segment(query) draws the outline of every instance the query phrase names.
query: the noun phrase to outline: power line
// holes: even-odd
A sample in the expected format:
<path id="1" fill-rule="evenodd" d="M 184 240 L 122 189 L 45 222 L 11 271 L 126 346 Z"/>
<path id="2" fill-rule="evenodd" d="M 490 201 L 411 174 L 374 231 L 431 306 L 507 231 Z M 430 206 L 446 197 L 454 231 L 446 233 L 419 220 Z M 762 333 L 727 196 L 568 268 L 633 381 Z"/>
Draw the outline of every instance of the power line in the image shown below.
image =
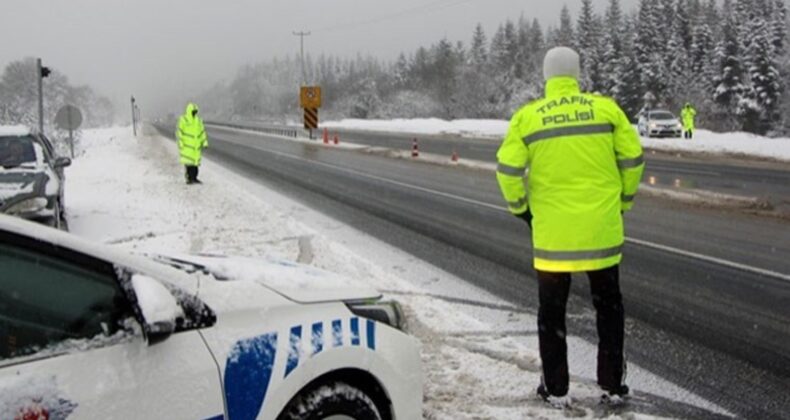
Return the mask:
<path id="1" fill-rule="evenodd" d="M 470 2 L 476 0 L 446 0 L 438 0 L 419 6 L 407 9 L 397 12 L 372 18 L 367 20 L 351 21 L 335 25 L 327 26 L 316 30 L 316 32 L 335 32 L 356 27 L 363 26 L 406 17 L 422 12 L 423 14 L 436 12 L 447 8 Z"/>

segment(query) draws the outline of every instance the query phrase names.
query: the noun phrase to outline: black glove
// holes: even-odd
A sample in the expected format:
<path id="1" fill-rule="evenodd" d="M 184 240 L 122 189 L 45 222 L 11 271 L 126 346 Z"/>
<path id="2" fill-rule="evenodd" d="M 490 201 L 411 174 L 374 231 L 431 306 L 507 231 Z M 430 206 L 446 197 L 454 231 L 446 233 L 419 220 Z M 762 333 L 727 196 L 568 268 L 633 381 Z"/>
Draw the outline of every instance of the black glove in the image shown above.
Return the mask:
<path id="1" fill-rule="evenodd" d="M 530 229 L 531 229 L 531 224 L 533 216 L 530 210 L 528 208 L 525 212 L 518 214 L 514 215 L 517 217 L 521 219 L 525 222 L 526 222 Z"/>

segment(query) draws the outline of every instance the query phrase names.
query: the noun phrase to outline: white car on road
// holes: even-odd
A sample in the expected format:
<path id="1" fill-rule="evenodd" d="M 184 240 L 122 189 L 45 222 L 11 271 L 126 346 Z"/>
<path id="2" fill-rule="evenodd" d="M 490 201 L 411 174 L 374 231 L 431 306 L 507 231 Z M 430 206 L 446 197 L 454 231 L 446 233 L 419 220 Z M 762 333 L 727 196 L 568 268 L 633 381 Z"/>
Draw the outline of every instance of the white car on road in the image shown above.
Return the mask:
<path id="1" fill-rule="evenodd" d="M 402 319 L 396 304 L 381 302 L 379 293 L 331 273 L 283 261 L 215 256 L 187 257 L 143 257 L 88 243 L 68 234 L 11 217 L 0 216 L 0 419 L 17 419 L 413 419 L 422 418 L 422 375 L 418 341 L 401 331 Z"/>
<path id="2" fill-rule="evenodd" d="M 683 128 L 682 124 L 678 118 L 669 111 L 662 110 L 643 111 L 639 116 L 638 121 L 638 131 L 641 136 L 652 137 L 681 137 Z"/>

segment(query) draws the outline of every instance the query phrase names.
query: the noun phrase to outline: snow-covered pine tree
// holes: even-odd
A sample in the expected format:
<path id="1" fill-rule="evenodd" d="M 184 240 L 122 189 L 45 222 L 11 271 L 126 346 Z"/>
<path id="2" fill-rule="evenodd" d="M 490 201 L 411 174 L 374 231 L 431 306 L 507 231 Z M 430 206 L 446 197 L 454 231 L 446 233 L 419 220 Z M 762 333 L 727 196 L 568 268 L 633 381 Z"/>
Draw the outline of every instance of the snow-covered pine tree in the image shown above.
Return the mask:
<path id="1" fill-rule="evenodd" d="M 678 0 L 675 9 L 675 30 L 682 41 L 682 45 L 687 52 L 690 50 L 693 38 L 691 26 L 691 19 L 689 15 L 689 9 L 688 0 Z"/>
<path id="2" fill-rule="evenodd" d="M 519 18 L 516 29 L 517 35 L 516 49 L 517 53 L 515 61 L 515 77 L 524 81 L 528 80 L 530 76 L 528 73 L 528 63 L 532 57 L 533 51 L 529 49 L 529 31 L 530 27 L 529 23 L 523 14 Z"/>
<path id="3" fill-rule="evenodd" d="M 533 21 L 529 31 L 528 47 L 533 53 L 529 61 L 527 70 L 532 76 L 532 83 L 542 84 L 542 61 L 546 51 L 545 41 L 542 28 L 536 17 Z"/>
<path id="4" fill-rule="evenodd" d="M 675 4 L 674 0 L 659 0 L 657 5 L 656 15 L 657 19 L 656 22 L 658 30 L 658 34 L 657 45 L 662 53 L 666 58 L 666 50 L 668 41 L 670 40 L 675 29 Z M 665 59 L 665 63 L 668 67 L 670 60 Z"/>
<path id="5" fill-rule="evenodd" d="M 704 7 L 705 22 L 706 22 L 713 35 L 714 39 L 718 39 L 720 37 L 721 23 L 720 11 L 717 5 L 717 0 L 707 0 Z"/>
<path id="6" fill-rule="evenodd" d="M 604 19 L 602 39 L 601 81 L 601 89 L 602 93 L 618 98 L 619 94 L 618 83 L 619 71 L 623 57 L 623 44 L 622 40 L 623 22 L 623 17 L 620 0 L 609 0 Z"/>
<path id="7" fill-rule="evenodd" d="M 393 67 L 392 71 L 392 75 L 396 89 L 401 90 L 409 88 L 409 66 L 408 61 L 404 53 L 400 53 L 396 62 Z"/>
<path id="8" fill-rule="evenodd" d="M 582 0 L 582 8 L 579 15 L 576 28 L 574 45 L 580 56 L 580 62 L 582 71 L 581 80 L 582 89 L 595 92 L 602 90 L 602 76 L 600 72 L 600 61 L 601 57 L 600 48 L 600 30 L 601 24 L 598 23 L 593 9 L 591 0 Z"/>
<path id="9" fill-rule="evenodd" d="M 730 130 L 739 129 L 744 125 L 737 118 L 736 107 L 746 89 L 742 79 L 744 72 L 741 60 L 742 52 L 737 37 L 737 24 L 734 11 L 730 9 L 731 5 L 726 2 L 721 10 L 724 20 L 722 27 L 722 38 L 716 46 L 716 61 L 718 73 L 713 80 L 713 94 L 712 98 L 716 105 L 715 122 L 721 129 Z"/>
<path id="10" fill-rule="evenodd" d="M 660 101 L 665 95 L 667 87 L 667 80 L 665 76 L 667 71 L 663 53 L 666 47 L 659 44 L 658 40 L 662 38 L 659 34 L 660 29 L 659 20 L 659 3 L 649 0 L 640 0 L 637 22 L 636 35 L 634 43 L 634 50 L 642 82 L 642 94 L 649 92 Z"/>
<path id="11" fill-rule="evenodd" d="M 518 32 L 513 21 L 507 20 L 504 27 L 505 55 L 501 59 L 503 69 L 507 69 L 512 77 L 517 77 L 517 62 L 519 49 L 518 38 Z"/>
<path id="12" fill-rule="evenodd" d="M 776 56 L 780 56 L 785 52 L 785 48 L 788 31 L 788 21 L 787 6 L 784 0 L 773 0 L 773 6 L 772 15 L 767 17 L 770 19 L 771 33 L 771 42 L 776 51 L 775 52 Z"/>
<path id="13" fill-rule="evenodd" d="M 503 68 L 508 66 L 509 62 L 507 55 L 507 42 L 504 25 L 500 23 L 491 40 L 491 44 L 489 48 L 489 58 L 490 62 L 495 68 L 495 72 L 500 73 Z"/>
<path id="14" fill-rule="evenodd" d="M 703 75 L 705 67 L 709 62 L 714 49 L 714 39 L 710 28 L 705 20 L 701 18 L 694 23 L 693 32 L 693 41 L 689 52 L 690 68 L 695 76 L 699 76 Z"/>
<path id="15" fill-rule="evenodd" d="M 565 46 L 572 47 L 574 44 L 574 30 L 571 15 L 567 5 L 564 5 L 561 11 L 560 20 L 560 25 L 556 34 L 555 45 L 551 46 Z"/>
<path id="16" fill-rule="evenodd" d="M 644 92 L 642 86 L 641 74 L 635 47 L 636 42 L 637 24 L 637 17 L 628 17 L 623 19 L 623 54 L 616 71 L 617 76 L 616 79 L 617 82 L 613 88 L 613 95 L 626 113 L 634 121 L 637 114 L 643 105 L 642 97 Z"/>
<path id="17" fill-rule="evenodd" d="M 458 52 L 447 38 L 443 38 L 432 49 L 433 62 L 431 78 L 434 95 L 442 106 L 444 117 L 453 118 L 454 108 L 452 97 L 456 90 L 457 81 L 459 70 L 459 66 L 462 60 Z"/>
<path id="18" fill-rule="evenodd" d="M 469 54 L 470 64 L 478 69 L 483 69 L 488 61 L 487 40 L 482 24 L 478 23 L 474 31 L 471 43 Z"/>
<path id="19" fill-rule="evenodd" d="M 765 134 L 772 130 L 775 124 L 779 120 L 778 109 L 779 100 L 782 93 L 782 87 L 775 50 L 771 42 L 772 36 L 772 29 L 765 17 L 756 12 L 751 14 L 746 41 L 746 57 L 748 77 L 750 87 L 744 101 L 741 102 L 742 113 L 746 118 L 745 130 Z"/>
<path id="20" fill-rule="evenodd" d="M 0 122 L 7 124 L 22 124 L 30 126 L 35 126 L 38 120 L 37 111 L 37 94 L 36 87 L 35 62 L 31 57 L 23 60 L 11 62 L 6 66 L 0 79 L 0 106 L 2 113 Z"/>
<path id="21" fill-rule="evenodd" d="M 466 64 L 461 68 L 457 90 L 453 98 L 456 103 L 458 115 L 467 118 L 496 118 L 494 100 L 495 95 L 494 80 L 491 76 L 491 65 L 489 61 L 488 42 L 482 25 L 478 24 L 475 28 L 467 57 Z"/>

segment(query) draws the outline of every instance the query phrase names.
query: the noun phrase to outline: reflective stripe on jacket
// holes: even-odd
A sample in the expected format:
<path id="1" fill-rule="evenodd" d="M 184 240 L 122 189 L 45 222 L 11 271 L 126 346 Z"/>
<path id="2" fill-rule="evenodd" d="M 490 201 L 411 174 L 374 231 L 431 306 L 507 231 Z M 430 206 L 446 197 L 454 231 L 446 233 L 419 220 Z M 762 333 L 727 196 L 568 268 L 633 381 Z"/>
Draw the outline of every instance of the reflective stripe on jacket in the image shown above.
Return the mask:
<path id="1" fill-rule="evenodd" d="M 179 118 L 178 126 L 176 132 L 180 155 L 180 162 L 185 165 L 195 166 L 199 166 L 202 158 L 202 149 L 208 147 L 208 142 L 203 123 L 201 118 L 197 116 L 192 116 L 193 112 L 199 108 L 194 104 L 188 104 L 184 115 Z"/>
<path id="2" fill-rule="evenodd" d="M 532 228 L 535 268 L 542 271 L 567 272 L 600 270 L 621 262 L 624 231 L 621 212 L 631 209 L 644 168 L 642 150 L 637 133 L 620 107 L 610 98 L 580 92 L 578 83 L 574 78 L 558 77 L 547 81 L 545 98 L 528 104 L 516 113 L 511 121 L 508 133 L 497 153 L 498 163 L 497 178 L 510 212 L 518 214 L 530 209 L 533 215 Z M 524 173 L 528 166 L 530 171 L 525 189 Z"/>

